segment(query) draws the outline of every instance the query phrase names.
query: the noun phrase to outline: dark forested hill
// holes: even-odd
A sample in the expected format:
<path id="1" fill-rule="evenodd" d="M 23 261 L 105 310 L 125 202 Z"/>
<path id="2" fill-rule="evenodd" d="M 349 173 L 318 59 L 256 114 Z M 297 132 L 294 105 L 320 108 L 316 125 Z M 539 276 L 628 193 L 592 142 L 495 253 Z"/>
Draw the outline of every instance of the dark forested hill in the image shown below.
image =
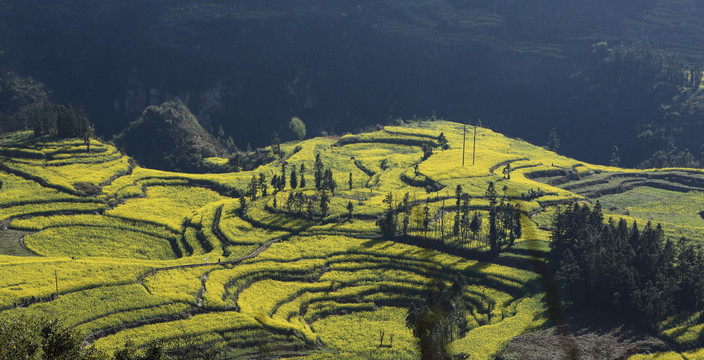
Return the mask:
<path id="1" fill-rule="evenodd" d="M 545 143 L 552 127 L 562 139 L 560 152 L 588 161 L 608 163 L 614 145 L 619 146 L 622 165 L 636 165 L 673 141 L 675 155 L 687 147 L 698 161 L 703 108 L 698 82 L 691 75 L 704 55 L 704 0 L 591 1 L 439 0 L 281 1 L 232 1 L 218 0 L 106 1 L 0 0 L 0 67 L 43 82 L 52 90 L 54 101 L 84 105 L 99 134 L 109 136 L 122 130 L 147 107 L 179 97 L 206 128 L 222 128 L 239 146 L 268 143 L 273 129 L 284 135 L 289 117 L 299 115 L 313 135 L 323 131 L 339 133 L 394 119 L 434 114 L 458 121 L 481 118 L 483 124 L 536 143 Z M 632 45 L 637 40 L 651 45 Z"/>

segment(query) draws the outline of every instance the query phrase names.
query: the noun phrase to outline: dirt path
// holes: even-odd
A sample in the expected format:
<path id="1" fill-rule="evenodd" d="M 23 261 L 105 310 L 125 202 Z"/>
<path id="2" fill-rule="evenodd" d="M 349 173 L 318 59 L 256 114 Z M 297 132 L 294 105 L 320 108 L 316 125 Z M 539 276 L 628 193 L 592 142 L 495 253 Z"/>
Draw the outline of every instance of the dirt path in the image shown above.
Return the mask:
<path id="1" fill-rule="evenodd" d="M 496 169 L 498 169 L 500 167 L 505 166 L 511 163 L 519 161 L 527 161 L 531 159 L 527 158 L 523 157 L 525 158 L 520 158 L 516 159 L 508 160 L 501 162 L 490 167 L 489 171 L 492 175 L 496 175 L 494 173 Z"/>

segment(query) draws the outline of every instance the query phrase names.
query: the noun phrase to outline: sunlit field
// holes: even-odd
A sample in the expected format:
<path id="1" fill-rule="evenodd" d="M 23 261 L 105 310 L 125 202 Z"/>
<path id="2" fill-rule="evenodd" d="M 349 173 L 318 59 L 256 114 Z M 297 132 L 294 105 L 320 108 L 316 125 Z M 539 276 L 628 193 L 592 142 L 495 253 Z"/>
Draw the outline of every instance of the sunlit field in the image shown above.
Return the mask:
<path id="1" fill-rule="evenodd" d="M 535 268 L 547 251 L 552 218 L 566 203 L 601 203 L 607 218 L 664 224 L 667 236 L 704 241 L 704 189 L 684 180 L 703 175 L 686 169 L 633 170 L 587 164 L 481 127 L 469 127 L 463 147 L 463 125 L 445 121 L 426 121 L 338 138 L 318 138 L 283 144 L 281 158 L 251 171 L 215 174 L 186 174 L 140 168 L 110 144 L 93 140 L 90 153 L 81 140 L 34 139 L 30 133 L 20 133 L 0 139 L 0 228 L 3 233 L 0 260 L 0 306 L 5 314 L 51 315 L 86 334 L 88 345 L 110 352 L 130 341 L 139 347 L 153 340 L 189 339 L 215 348 L 228 358 L 263 357 L 413 359 L 421 357 L 420 343 L 407 321 L 410 310 L 439 288 L 450 288 L 462 277 L 457 294 L 462 301 L 464 330 L 448 343 L 447 350 L 458 358 L 491 359 L 514 337 L 551 325 L 541 279 Z M 495 259 L 488 255 L 489 201 L 485 195 L 490 182 L 494 183 L 499 201 L 518 208 L 522 234 Z M 683 348 L 684 352 L 635 355 L 631 359 L 693 359 L 703 355 L 697 344 L 704 325 L 700 314 L 687 314 L 663 324 L 662 336 Z M 377 222 L 389 208 L 397 209 L 399 235 L 393 240 L 382 239 Z M 315 185 L 316 155 L 335 183 L 334 190 L 326 190 L 327 204 Z M 453 232 L 454 221 L 467 214 L 484 219 L 475 231 Z M 280 176 L 284 162 L 287 181 L 279 191 L 272 185 L 271 178 Z M 465 194 L 466 203 L 457 207 L 457 187 Z M 213 166 L 226 164 L 223 158 L 209 158 Z M 290 181 L 292 168 L 298 173 L 295 188 Z M 252 178 L 265 180 L 251 192 Z M 642 181 L 631 187 L 622 185 L 625 179 Z M 21 248 L 23 256 L 9 255 L 12 248 Z M 443 150 L 440 133 L 448 140 Z"/>

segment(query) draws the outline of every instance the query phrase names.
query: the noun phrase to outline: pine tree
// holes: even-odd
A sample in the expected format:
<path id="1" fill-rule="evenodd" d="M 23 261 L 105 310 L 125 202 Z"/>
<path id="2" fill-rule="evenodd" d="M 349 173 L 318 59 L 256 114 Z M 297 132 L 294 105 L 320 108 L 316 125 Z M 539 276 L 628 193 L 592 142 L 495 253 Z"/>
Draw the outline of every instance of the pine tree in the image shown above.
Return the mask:
<path id="1" fill-rule="evenodd" d="M 329 168 L 325 170 L 321 186 L 321 189 L 326 190 L 328 190 L 334 195 L 336 187 L 336 184 L 333 177 L 332 169 Z"/>
<path id="2" fill-rule="evenodd" d="M 354 206 L 352 202 L 350 201 L 349 200 L 346 208 L 348 212 L 348 217 L 349 221 L 352 221 L 353 210 Z"/>
<path id="3" fill-rule="evenodd" d="M 466 240 L 469 231 L 470 221 L 469 209 L 470 199 L 469 194 L 463 192 L 462 197 L 462 209 L 461 213 L 460 232 L 463 240 Z"/>
<path id="4" fill-rule="evenodd" d="M 245 218 L 247 215 L 248 206 L 246 198 L 247 197 L 243 194 L 242 194 L 239 199 L 240 205 L 239 213 L 241 218 Z"/>
<path id="5" fill-rule="evenodd" d="M 490 182 L 486 192 L 486 196 L 489 202 L 489 241 L 490 251 L 496 255 L 500 250 L 500 245 L 498 241 L 497 216 L 496 201 L 497 195 L 494 184 L 493 182 Z"/>
<path id="6" fill-rule="evenodd" d="M 430 212 L 430 208 L 427 202 L 426 200 L 426 202 L 423 209 L 423 219 L 422 224 L 424 231 L 426 237 L 427 237 L 427 233 L 429 228 L 429 226 L 431 219 Z"/>
<path id="7" fill-rule="evenodd" d="M 279 186 L 280 178 L 277 176 L 279 175 L 274 174 L 272 177 L 271 181 L 271 185 L 274 190 L 274 194 L 279 191 Z"/>
<path id="8" fill-rule="evenodd" d="M 287 164 L 284 160 L 281 165 L 281 175 L 279 181 L 279 190 L 281 190 L 281 191 L 285 189 L 286 181 L 286 166 Z"/>
<path id="9" fill-rule="evenodd" d="M 461 185 L 457 185 L 455 193 L 456 199 L 456 212 L 453 227 L 453 234 L 454 236 L 458 236 L 460 232 L 460 223 L 461 199 L 463 190 L 462 189 Z"/>
<path id="10" fill-rule="evenodd" d="M 382 216 L 382 218 L 378 219 L 376 223 L 380 230 L 383 239 L 393 239 L 396 235 L 396 230 L 397 226 L 395 216 L 394 218 L 393 203 L 393 195 L 390 191 L 385 197 L 382 202 L 388 205 L 386 210 Z"/>
<path id="11" fill-rule="evenodd" d="M 473 236 L 473 240 L 476 240 L 478 232 L 481 230 L 482 220 L 480 213 L 475 211 L 469 226 L 471 232 L 472 232 Z"/>
<path id="12" fill-rule="evenodd" d="M 620 158 L 618 154 L 619 153 L 619 149 L 615 144 L 612 149 L 611 156 L 609 162 L 610 166 L 617 167 L 620 165 Z"/>
<path id="13" fill-rule="evenodd" d="M 279 154 L 280 152 L 280 140 L 277 132 L 275 130 L 272 135 L 271 145 L 272 149 L 272 152 L 275 154 Z"/>
<path id="14" fill-rule="evenodd" d="M 443 150 L 449 149 L 449 147 L 448 142 L 443 132 L 441 132 L 438 137 L 438 139 L 437 137 L 438 143 Z"/>
<path id="15" fill-rule="evenodd" d="M 259 176 L 259 182 L 258 186 L 262 193 L 262 197 L 268 196 L 267 195 L 267 189 L 266 176 L 262 173 L 260 173 Z"/>
<path id="16" fill-rule="evenodd" d="M 426 160 L 433 154 L 433 150 L 430 144 L 431 143 L 424 143 L 421 148 L 422 148 L 423 154 L 422 161 Z"/>
<path id="17" fill-rule="evenodd" d="M 300 178 L 299 185 L 300 188 L 304 188 L 306 187 L 305 174 L 305 167 L 304 163 L 301 163 L 300 166 L 299 174 Z"/>
<path id="18" fill-rule="evenodd" d="M 329 208 L 329 196 L 328 196 L 326 191 L 322 191 L 320 194 L 320 207 L 321 219 L 323 219 L 327 216 Z"/>
<path id="19" fill-rule="evenodd" d="M 259 182 L 257 177 L 253 174 L 249 184 L 248 191 L 251 201 L 255 201 L 257 199 L 257 195 Z"/>
<path id="20" fill-rule="evenodd" d="M 290 185 L 292 189 L 296 189 L 298 186 L 298 181 L 295 167 L 293 167 L 290 177 Z"/>
<path id="21" fill-rule="evenodd" d="M 548 150 L 550 150 L 554 152 L 557 152 L 560 146 L 560 141 L 556 131 L 553 127 L 550 131 L 547 146 Z"/>
<path id="22" fill-rule="evenodd" d="M 509 162 L 503 169 L 502 171 L 504 178 L 509 179 L 510 179 L 511 166 Z"/>
<path id="23" fill-rule="evenodd" d="M 324 166 L 320 157 L 320 156 L 319 152 L 315 157 L 314 170 L 314 174 L 315 188 L 320 191 L 322 184 L 323 180 L 323 176 Z"/>

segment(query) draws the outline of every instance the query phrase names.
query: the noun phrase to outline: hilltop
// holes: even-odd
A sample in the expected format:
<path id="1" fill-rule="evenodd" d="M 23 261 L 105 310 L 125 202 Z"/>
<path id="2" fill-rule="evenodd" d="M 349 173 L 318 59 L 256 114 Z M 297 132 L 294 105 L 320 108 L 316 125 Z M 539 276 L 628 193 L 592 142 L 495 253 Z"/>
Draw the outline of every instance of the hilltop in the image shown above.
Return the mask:
<path id="1" fill-rule="evenodd" d="M 482 127 L 476 128 L 476 155 L 473 151 L 474 127 L 469 128 L 463 145 L 463 125 L 446 121 L 424 121 L 339 137 L 321 137 L 283 144 L 276 160 L 249 171 L 214 174 L 180 173 L 138 167 L 112 145 L 93 140 L 90 153 L 82 140 L 37 138 L 28 132 L 4 134 L 0 142 L 0 235 L 0 306 L 6 314 L 53 315 L 83 332 L 91 346 L 109 352 L 129 340 L 142 347 L 153 339 L 190 341 L 238 359 L 258 356 L 322 358 L 419 358 L 419 342 L 406 321 L 433 292 L 461 299 L 461 330 L 448 339 L 450 353 L 460 357 L 489 358 L 501 351 L 514 337 L 553 325 L 545 285 L 544 259 L 549 249 L 549 232 L 553 214 L 562 204 L 600 202 L 607 218 L 660 222 L 670 238 L 684 236 L 704 244 L 704 171 L 684 168 L 637 170 L 595 165 L 575 160 Z M 500 254 L 490 254 L 487 238 L 490 203 L 486 193 L 492 183 L 502 203 L 514 205 L 522 233 L 502 245 Z M 685 356 L 702 356 L 695 345 L 702 326 L 700 314 L 668 319 L 659 335 Z M 392 209 L 399 209 L 397 216 L 404 235 L 389 240 L 381 237 L 378 223 Z M 477 232 L 464 229 L 455 235 L 451 225 L 460 213 L 484 218 Z M 463 193 L 461 206 L 455 204 L 458 185 Z M 640 354 L 637 359 L 657 358 Z"/>
<path id="2" fill-rule="evenodd" d="M 183 103 L 173 101 L 157 106 L 151 106 L 145 109 L 138 119 L 131 123 L 129 127 L 118 134 L 115 138 L 116 143 L 144 166 L 152 168 L 194 172 L 203 169 L 203 159 L 228 153 L 224 145 L 217 139 L 202 127 L 200 123 Z"/>

